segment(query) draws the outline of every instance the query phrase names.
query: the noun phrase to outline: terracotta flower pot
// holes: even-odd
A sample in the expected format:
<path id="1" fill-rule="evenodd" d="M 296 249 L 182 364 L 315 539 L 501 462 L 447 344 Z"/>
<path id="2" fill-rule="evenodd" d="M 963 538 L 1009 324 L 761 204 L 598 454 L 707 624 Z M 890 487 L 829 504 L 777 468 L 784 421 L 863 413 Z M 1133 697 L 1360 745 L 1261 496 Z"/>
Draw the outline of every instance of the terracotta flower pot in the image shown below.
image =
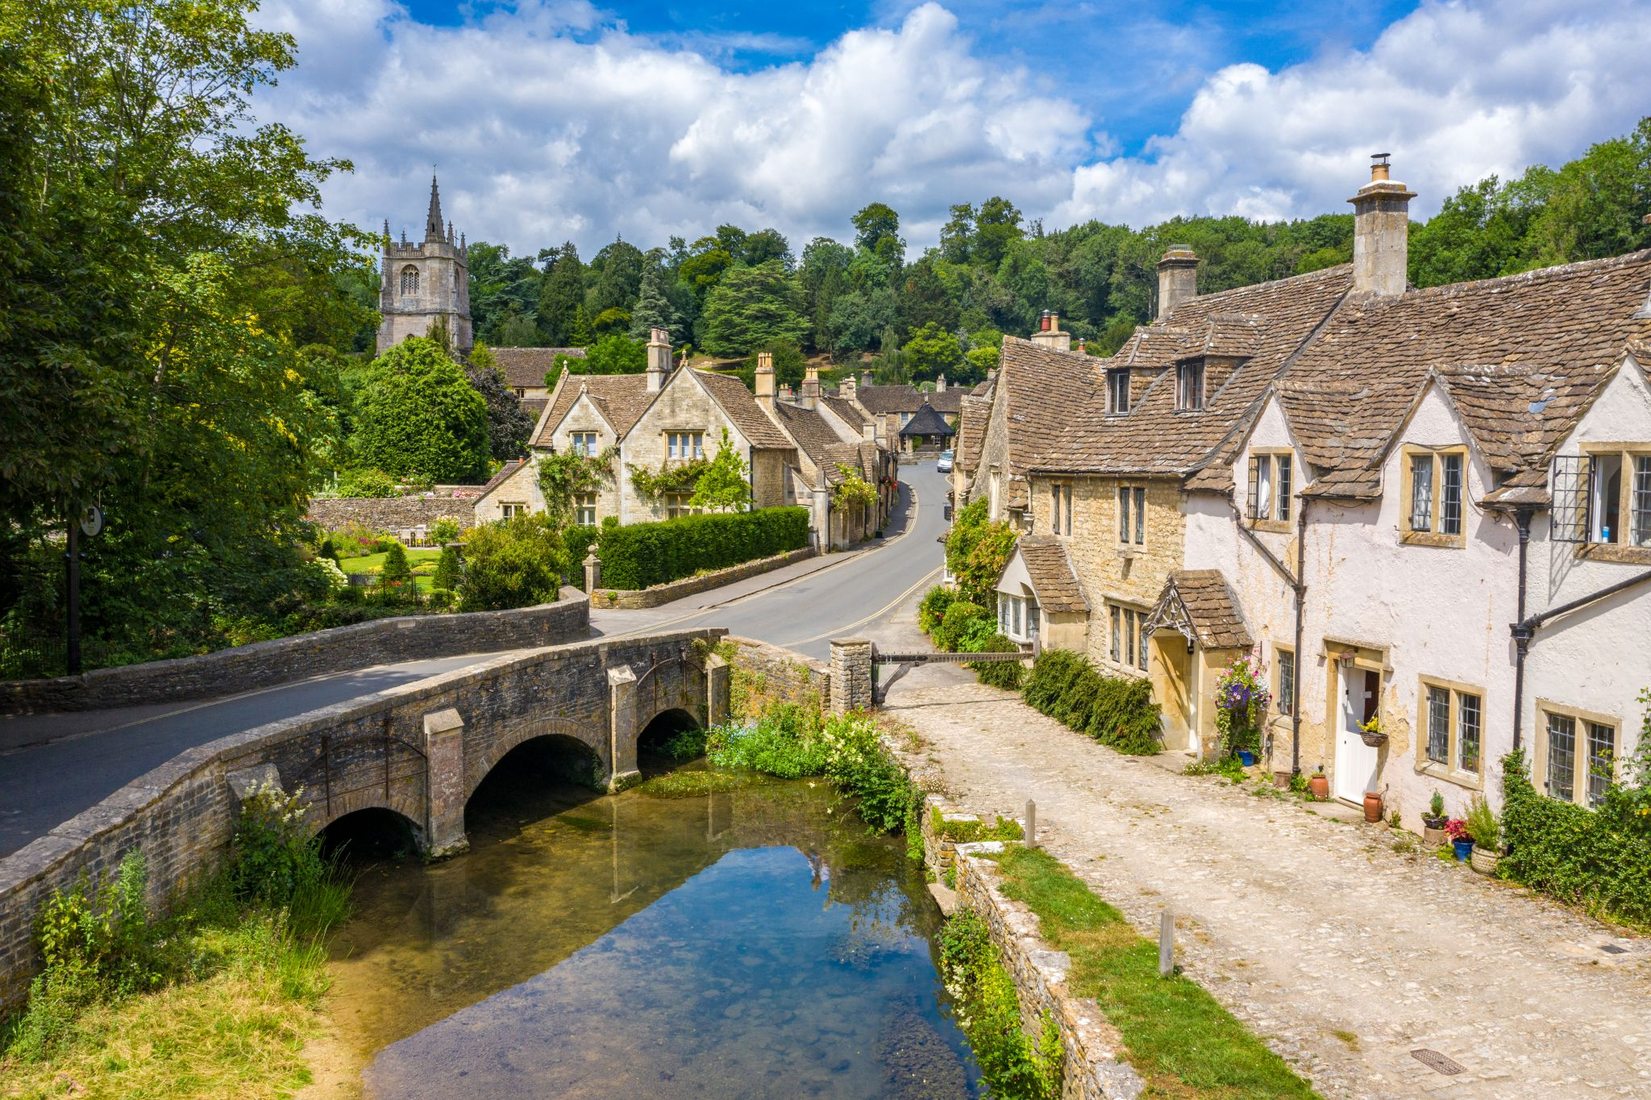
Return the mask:
<path id="1" fill-rule="evenodd" d="M 1441 827 L 1425 827 L 1422 836 L 1423 843 L 1426 847 L 1433 848 L 1441 847 L 1445 843 L 1446 837 L 1445 830 Z"/>
<path id="2" fill-rule="evenodd" d="M 1364 796 L 1363 802 L 1364 818 L 1367 823 L 1380 823 L 1383 818 L 1383 804 L 1382 795 L 1377 792 L 1367 792 Z"/>
<path id="3" fill-rule="evenodd" d="M 1323 772 L 1313 773 L 1309 780 L 1309 790 L 1315 800 L 1327 800 L 1329 793 L 1329 785 L 1327 776 Z"/>
<path id="4" fill-rule="evenodd" d="M 1480 848 L 1475 846 L 1472 851 L 1470 864 L 1476 872 L 1487 875 L 1494 875 L 1501 854 Z"/>

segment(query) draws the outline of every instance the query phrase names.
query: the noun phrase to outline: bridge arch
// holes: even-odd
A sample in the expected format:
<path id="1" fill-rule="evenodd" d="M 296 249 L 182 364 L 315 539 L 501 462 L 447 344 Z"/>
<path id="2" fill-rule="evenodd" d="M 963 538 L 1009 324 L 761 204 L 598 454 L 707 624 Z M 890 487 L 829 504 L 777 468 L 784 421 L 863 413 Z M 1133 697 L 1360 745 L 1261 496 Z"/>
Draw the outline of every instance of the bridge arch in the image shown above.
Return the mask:
<path id="1" fill-rule="evenodd" d="M 319 830 L 324 850 L 331 854 L 338 853 L 367 858 L 390 858 L 422 850 L 424 845 L 423 830 L 419 823 L 398 810 L 377 806 L 371 806 L 341 814 Z"/>
<path id="2" fill-rule="evenodd" d="M 494 733 L 473 746 L 466 745 L 464 800 L 468 801 L 487 776 L 511 753 L 524 744 L 546 738 L 576 743 L 594 758 L 600 773 L 590 776 L 593 783 L 605 782 L 609 768 L 606 732 L 593 722 L 584 722 L 561 717 L 545 716 L 524 719 Z"/>

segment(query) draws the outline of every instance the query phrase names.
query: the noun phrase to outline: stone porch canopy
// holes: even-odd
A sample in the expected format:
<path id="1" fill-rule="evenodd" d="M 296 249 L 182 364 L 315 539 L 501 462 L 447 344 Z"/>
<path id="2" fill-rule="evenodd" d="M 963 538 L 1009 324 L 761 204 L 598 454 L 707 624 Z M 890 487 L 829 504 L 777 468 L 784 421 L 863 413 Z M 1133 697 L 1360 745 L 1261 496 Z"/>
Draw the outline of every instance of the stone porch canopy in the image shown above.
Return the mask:
<path id="1" fill-rule="evenodd" d="M 1029 587 L 1040 608 L 1049 613 L 1087 613 L 1090 609 L 1063 545 L 1059 539 L 1047 536 L 1028 536 L 1020 539 L 998 579 L 997 590 L 1004 591 L 1020 583 Z"/>
<path id="2" fill-rule="evenodd" d="M 1219 570 L 1178 570 L 1171 574 L 1147 621 L 1148 633 L 1171 629 L 1187 639 L 1189 652 L 1196 646 L 1208 650 L 1248 649 L 1253 645 L 1241 612 L 1223 575 Z"/>

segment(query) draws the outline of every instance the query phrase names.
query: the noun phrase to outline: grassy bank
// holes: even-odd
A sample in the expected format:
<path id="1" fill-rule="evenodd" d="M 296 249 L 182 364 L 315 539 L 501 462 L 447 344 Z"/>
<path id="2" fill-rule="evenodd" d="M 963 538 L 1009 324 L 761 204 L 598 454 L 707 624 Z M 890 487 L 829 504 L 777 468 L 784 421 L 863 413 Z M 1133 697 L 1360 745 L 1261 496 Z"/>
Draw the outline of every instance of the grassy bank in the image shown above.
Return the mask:
<path id="1" fill-rule="evenodd" d="M 106 881 L 54 894 L 43 910 L 38 930 L 45 963 L 23 1012 L 0 1025 L 0 1097 L 286 1097 L 309 1080 L 302 1045 L 321 1028 L 320 1001 L 327 984 L 322 936 L 348 913 L 348 891 L 300 828 L 301 812 L 294 799 L 271 789 L 249 799 L 228 865 L 195 888 L 161 919 L 144 906 L 146 870 L 141 856 L 131 854 Z"/>
<path id="2" fill-rule="evenodd" d="M 1097 897 L 1063 865 L 1042 851 L 1012 846 L 996 858 L 1004 876 L 1003 893 L 1027 905 L 1038 916 L 1044 940 L 1071 957 L 1070 987 L 1077 996 L 1094 999 L 1121 1035 L 1131 1064 L 1147 1083 L 1151 1094 L 1180 1097 L 1265 1098 L 1317 1096 L 1309 1085 L 1197 984 L 1181 976 L 1159 977 L 1157 944 L 1137 934 L 1118 911 Z"/>

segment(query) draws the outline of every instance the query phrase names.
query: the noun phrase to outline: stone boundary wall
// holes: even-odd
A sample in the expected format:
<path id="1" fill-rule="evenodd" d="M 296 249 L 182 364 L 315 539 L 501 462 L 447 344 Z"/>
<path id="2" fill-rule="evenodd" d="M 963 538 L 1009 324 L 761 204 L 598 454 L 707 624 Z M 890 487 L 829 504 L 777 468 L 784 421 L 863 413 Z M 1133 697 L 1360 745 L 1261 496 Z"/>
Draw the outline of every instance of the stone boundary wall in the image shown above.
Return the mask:
<path id="1" fill-rule="evenodd" d="M 1032 1036 L 1041 1032 L 1043 1012 L 1050 1012 L 1060 1031 L 1064 1060 L 1062 1100 L 1135 1100 L 1145 1088 L 1142 1079 L 1122 1056 L 1122 1040 L 1094 1001 L 1078 997 L 1066 987 L 1071 958 L 1065 953 L 1053 950 L 1041 939 L 1039 919 L 1021 903 L 1005 897 L 1000 890 L 1001 876 L 994 861 L 983 857 L 1003 850 L 1001 842 L 954 843 L 934 832 L 935 812 L 949 819 L 979 820 L 972 815 L 957 813 L 941 799 L 930 794 L 925 800 L 922 825 L 926 866 L 940 879 L 950 867 L 958 904 L 981 915 L 1015 985 L 1021 1003 L 1023 1028 Z"/>
<path id="2" fill-rule="evenodd" d="M 621 590 L 598 588 L 591 595 L 592 603 L 599 607 L 633 610 L 654 608 L 670 602 L 765 573 L 815 556 L 817 552 L 812 546 L 756 560 L 638 590 Z"/>
<path id="3" fill-rule="evenodd" d="M 829 709 L 831 674 L 826 664 L 793 651 L 748 638 L 729 635 L 724 641 L 735 648 L 729 660 L 734 675 L 733 692 L 740 706 L 730 710 L 737 717 L 749 717 L 768 702 L 789 702 L 818 707 L 823 711 Z"/>
<path id="4" fill-rule="evenodd" d="M 285 746 L 301 738 L 391 728 L 426 728 L 425 717 L 453 707 L 471 719 L 502 694 L 530 692 L 547 709 L 556 705 L 543 689 L 546 682 L 569 693 L 579 689 L 579 673 L 598 675 L 610 649 L 644 654 L 650 646 L 684 644 L 696 638 L 715 643 L 720 630 L 698 628 L 649 636 L 548 647 L 529 654 L 496 657 L 481 664 L 250 729 L 186 750 L 0 861 L 0 1012 L 21 1005 L 40 962 L 33 929 L 39 908 L 54 889 L 69 889 L 84 874 L 96 881 L 113 872 L 128 853 L 140 851 L 147 861 L 149 902 L 160 912 L 189 884 L 219 866 L 227 852 L 241 802 L 233 787 L 251 773 L 267 774 Z M 595 690 L 607 696 L 606 681 Z"/>
<path id="5" fill-rule="evenodd" d="M 328 530 L 336 530 L 353 521 L 373 530 L 390 530 L 434 524 L 437 519 L 448 518 L 456 520 L 466 529 L 475 523 L 475 503 L 480 494 L 480 486 L 470 487 L 468 495 L 460 496 L 451 493 L 379 498 L 320 498 L 311 500 L 305 518 Z"/>
<path id="6" fill-rule="evenodd" d="M 579 640 L 589 636 L 589 602 L 578 589 L 564 586 L 556 603 L 505 611 L 405 616 L 386 618 L 182 658 L 91 671 L 80 676 L 0 683 L 0 714 L 100 709 L 229 694 L 330 673 L 395 662 L 501 650 L 535 648 Z"/>

